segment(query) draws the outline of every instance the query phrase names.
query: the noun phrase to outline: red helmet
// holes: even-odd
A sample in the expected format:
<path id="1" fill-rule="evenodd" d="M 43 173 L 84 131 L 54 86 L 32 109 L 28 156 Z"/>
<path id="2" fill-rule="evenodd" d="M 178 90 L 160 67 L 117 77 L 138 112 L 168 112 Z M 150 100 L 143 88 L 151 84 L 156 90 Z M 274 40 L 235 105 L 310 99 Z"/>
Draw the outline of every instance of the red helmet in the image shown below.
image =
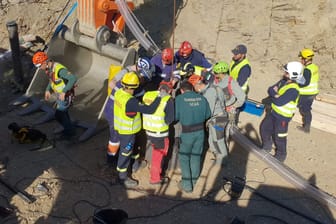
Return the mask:
<path id="1" fill-rule="evenodd" d="M 164 63 L 164 64 L 168 64 L 172 63 L 173 59 L 173 49 L 169 48 L 164 48 L 166 49 L 163 49 L 161 56 L 162 60 Z"/>
<path id="2" fill-rule="evenodd" d="M 36 67 L 40 67 L 42 63 L 48 60 L 48 57 L 46 53 L 41 51 L 37 52 L 33 55 L 32 61 L 33 63 Z"/>
<path id="3" fill-rule="evenodd" d="M 189 56 L 191 53 L 193 49 L 191 43 L 187 41 L 186 41 L 182 42 L 182 43 L 179 49 L 179 54 L 182 56 Z"/>

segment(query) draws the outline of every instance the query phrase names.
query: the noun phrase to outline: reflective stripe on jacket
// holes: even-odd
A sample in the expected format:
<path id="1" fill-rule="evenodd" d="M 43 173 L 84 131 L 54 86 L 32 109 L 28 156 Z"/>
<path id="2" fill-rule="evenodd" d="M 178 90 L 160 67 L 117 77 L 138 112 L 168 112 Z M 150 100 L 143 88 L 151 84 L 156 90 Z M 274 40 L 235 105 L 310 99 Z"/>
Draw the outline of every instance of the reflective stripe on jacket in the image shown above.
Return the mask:
<path id="1" fill-rule="evenodd" d="M 318 94 L 319 90 L 318 86 L 319 76 L 318 66 L 314 64 L 309 64 L 311 65 L 308 65 L 304 68 L 310 70 L 311 75 L 310 84 L 307 86 L 300 88 L 300 94 L 303 95 L 313 95 Z"/>
<path id="2" fill-rule="evenodd" d="M 141 117 L 139 112 L 137 112 L 136 116 L 131 118 L 126 115 L 126 105 L 127 103 L 133 96 L 122 89 L 118 89 L 120 90 L 117 90 L 114 96 L 114 126 L 115 130 L 117 130 L 119 134 L 129 134 L 127 135 L 138 133 L 141 129 Z"/>
<path id="3" fill-rule="evenodd" d="M 291 101 L 281 106 L 278 106 L 273 103 L 271 105 L 272 108 L 275 112 L 284 117 L 291 118 L 294 114 L 295 113 L 299 98 L 299 94 L 295 101 Z M 293 88 L 299 91 L 299 87 L 297 83 L 290 83 L 284 86 L 279 89 L 278 93 L 280 96 L 284 94 L 287 90 Z"/>
<path id="4" fill-rule="evenodd" d="M 240 71 L 243 66 L 248 65 L 250 64 L 248 60 L 248 59 L 244 58 L 246 59 L 244 59 L 233 67 L 233 65 L 236 63 L 233 61 L 231 62 L 229 70 L 229 73 L 232 78 L 237 81 L 238 77 Z M 245 81 L 245 82 L 241 87 L 245 93 L 247 91 L 249 78 Z"/>
<path id="5" fill-rule="evenodd" d="M 170 94 L 162 98 L 160 103 L 158 107 L 154 113 L 152 114 L 143 114 L 143 127 L 144 129 L 152 132 L 156 132 L 160 133 L 161 132 L 168 131 L 169 127 L 165 122 L 165 110 L 164 112 L 167 103 L 170 98 Z M 143 96 L 143 100 L 144 104 L 149 105 L 152 103 L 159 94 L 159 91 L 149 91 Z"/>

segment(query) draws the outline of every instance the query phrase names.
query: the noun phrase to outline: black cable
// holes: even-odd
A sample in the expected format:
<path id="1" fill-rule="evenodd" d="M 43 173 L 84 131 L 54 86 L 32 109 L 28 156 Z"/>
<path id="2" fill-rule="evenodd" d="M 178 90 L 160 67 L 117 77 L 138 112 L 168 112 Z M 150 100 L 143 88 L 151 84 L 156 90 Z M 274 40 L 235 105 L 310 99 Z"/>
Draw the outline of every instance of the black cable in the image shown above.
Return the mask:
<path id="1" fill-rule="evenodd" d="M 57 177 L 51 177 L 47 178 L 39 177 L 25 177 L 16 182 L 16 185 L 18 185 L 23 181 L 27 179 L 34 179 L 53 180 L 59 180 L 65 182 L 69 182 L 75 184 L 77 187 L 78 183 L 80 183 L 84 182 L 89 183 L 94 183 L 101 186 L 103 188 L 104 188 L 107 193 L 107 197 L 105 197 L 106 201 L 103 205 L 97 205 L 87 200 L 79 200 L 75 202 L 72 206 L 72 211 L 75 217 L 78 221 L 79 223 L 83 223 L 82 222 L 75 209 L 76 206 L 81 203 L 86 203 L 90 205 L 95 208 L 101 208 L 106 207 L 110 205 L 111 198 L 112 198 L 108 187 L 103 183 L 97 182 L 99 181 L 89 180 L 76 180 L 63 178 Z M 39 211 L 32 211 L 31 209 L 31 212 L 39 213 L 50 216 L 51 217 L 61 219 L 73 220 L 71 217 L 54 215 L 55 214 L 47 214 L 43 212 Z M 91 218 L 92 216 L 88 217 Z"/>
<path id="2" fill-rule="evenodd" d="M 266 196 L 258 191 L 254 188 L 246 184 L 245 187 L 246 188 L 253 193 L 262 198 L 273 203 L 274 204 L 291 212 L 308 220 L 314 223 L 321 224 L 326 224 L 301 212 L 291 208 L 271 198 L 267 196 Z"/>

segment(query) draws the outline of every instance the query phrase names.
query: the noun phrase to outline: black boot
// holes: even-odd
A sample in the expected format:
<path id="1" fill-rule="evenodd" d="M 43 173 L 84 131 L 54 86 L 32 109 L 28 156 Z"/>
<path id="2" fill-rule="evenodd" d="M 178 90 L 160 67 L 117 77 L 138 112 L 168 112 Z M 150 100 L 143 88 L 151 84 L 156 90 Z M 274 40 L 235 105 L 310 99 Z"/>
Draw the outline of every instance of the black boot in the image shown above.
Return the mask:
<path id="1" fill-rule="evenodd" d="M 310 125 L 304 125 L 302 126 L 297 126 L 297 129 L 304 132 L 304 133 L 308 133 L 306 134 L 310 133 Z"/>

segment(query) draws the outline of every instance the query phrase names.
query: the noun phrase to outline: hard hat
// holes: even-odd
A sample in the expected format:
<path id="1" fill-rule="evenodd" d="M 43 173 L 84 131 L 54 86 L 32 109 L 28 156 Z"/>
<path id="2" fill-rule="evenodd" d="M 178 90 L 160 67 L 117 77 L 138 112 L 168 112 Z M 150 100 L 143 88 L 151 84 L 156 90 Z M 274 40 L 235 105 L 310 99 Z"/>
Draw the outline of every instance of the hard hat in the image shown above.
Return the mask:
<path id="1" fill-rule="evenodd" d="M 152 68 L 153 68 L 152 64 L 149 59 L 144 57 L 140 57 L 137 62 L 137 68 L 141 76 L 145 77 L 147 80 L 151 80 L 152 76 Z"/>
<path id="2" fill-rule="evenodd" d="M 202 80 L 202 77 L 198 75 L 194 74 L 190 76 L 188 80 L 188 82 L 192 84 L 193 86 L 198 83 Z"/>
<path id="3" fill-rule="evenodd" d="M 183 41 L 181 44 L 180 48 L 179 49 L 179 54 L 182 56 L 189 56 L 191 53 L 193 49 L 191 43 L 187 41 Z"/>
<path id="4" fill-rule="evenodd" d="M 41 51 L 36 52 L 33 56 L 32 60 L 33 64 L 37 67 L 39 67 L 43 64 L 42 63 L 48 60 L 48 57 L 46 53 Z"/>
<path id="5" fill-rule="evenodd" d="M 304 67 L 302 64 L 302 63 L 295 61 L 287 63 L 284 67 L 284 70 L 289 74 L 289 78 L 294 81 L 298 79 L 303 75 L 303 71 Z"/>
<path id="6" fill-rule="evenodd" d="M 164 48 L 166 49 L 163 49 L 161 56 L 162 60 L 164 63 L 165 64 L 171 64 L 173 60 L 173 49 L 169 48 Z"/>
<path id="7" fill-rule="evenodd" d="M 121 84 L 123 85 L 121 86 L 131 89 L 136 89 L 139 85 L 140 82 L 138 76 L 137 77 L 136 73 L 132 72 L 129 72 L 127 73 L 123 76 Z"/>
<path id="8" fill-rule="evenodd" d="M 150 70 L 151 68 L 151 63 L 149 59 L 144 57 L 140 57 L 139 59 L 138 57 L 137 64 L 137 68 L 139 69 L 143 69 Z"/>
<path id="9" fill-rule="evenodd" d="M 312 59 L 314 55 L 314 54 L 313 50 L 306 48 L 300 51 L 298 56 L 304 59 Z"/>
<path id="10" fill-rule="evenodd" d="M 182 69 L 180 73 L 182 75 L 191 74 L 195 72 L 195 67 L 189 62 L 185 64 Z"/>
<path id="11" fill-rule="evenodd" d="M 223 74 L 228 73 L 229 69 L 229 65 L 225 62 L 224 61 L 220 61 L 216 63 L 213 67 L 213 72 L 216 74 Z"/>

